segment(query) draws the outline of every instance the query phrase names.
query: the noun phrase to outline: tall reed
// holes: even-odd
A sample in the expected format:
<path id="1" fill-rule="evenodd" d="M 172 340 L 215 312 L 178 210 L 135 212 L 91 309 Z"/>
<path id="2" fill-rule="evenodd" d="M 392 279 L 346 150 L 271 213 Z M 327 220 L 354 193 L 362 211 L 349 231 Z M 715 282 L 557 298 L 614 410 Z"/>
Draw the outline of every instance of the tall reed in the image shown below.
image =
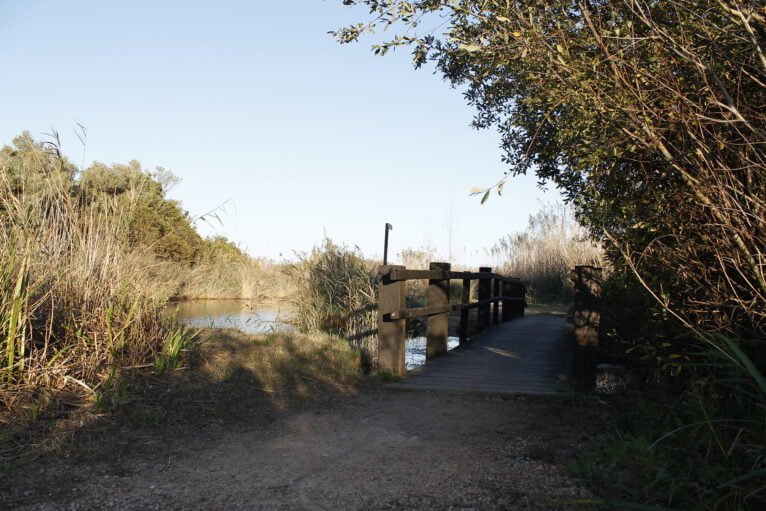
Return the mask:
<path id="1" fill-rule="evenodd" d="M 526 229 L 522 233 L 509 234 L 500 239 L 489 251 L 497 260 L 502 272 L 522 279 L 527 285 L 529 298 L 536 302 L 567 302 L 572 296 L 572 288 L 569 276 L 571 269 L 577 265 L 589 265 L 604 266 L 603 250 L 589 239 L 588 232 L 576 222 L 572 208 L 561 204 L 547 204 L 537 213 L 530 216 Z"/>
<path id="2" fill-rule="evenodd" d="M 296 326 L 305 331 L 323 331 L 344 337 L 363 352 L 370 363 L 374 363 L 377 356 L 376 343 L 376 291 L 375 276 L 371 262 L 366 261 L 359 252 L 335 244 L 329 239 L 325 239 L 321 246 L 314 248 L 311 253 L 302 255 L 298 263 L 294 265 L 293 270 L 296 281 L 295 310 L 294 319 Z"/>
<path id="3" fill-rule="evenodd" d="M 176 334 L 178 326 L 161 314 L 167 296 L 158 293 L 147 269 L 151 262 L 142 249 L 130 249 L 126 241 L 128 225 L 136 194 L 129 193 L 87 204 L 79 200 L 71 171 L 62 160 L 54 161 L 53 170 L 43 165 L 35 167 L 33 159 L 23 174 L 4 161 L 0 162 L 0 252 L 0 305 L 0 401 L 5 409 L 0 415 L 8 417 L 18 412 L 32 400 L 46 401 L 57 392 L 74 393 L 90 399 L 105 391 L 106 382 L 116 380 L 125 369 L 151 365 L 160 353 L 166 340 Z M 38 158 L 49 163 L 48 155 L 40 150 Z"/>

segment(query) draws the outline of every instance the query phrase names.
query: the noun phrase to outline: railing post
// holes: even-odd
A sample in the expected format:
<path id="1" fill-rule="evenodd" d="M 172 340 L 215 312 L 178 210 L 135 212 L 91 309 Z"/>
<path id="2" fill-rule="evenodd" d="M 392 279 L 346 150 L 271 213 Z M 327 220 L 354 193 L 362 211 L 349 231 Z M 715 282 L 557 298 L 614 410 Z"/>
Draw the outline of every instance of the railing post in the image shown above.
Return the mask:
<path id="1" fill-rule="evenodd" d="M 484 303 L 479 305 L 478 304 L 477 323 L 477 331 L 483 331 L 489 327 L 490 315 L 490 303 Z M 486 300 L 490 298 L 491 290 L 491 279 L 484 278 L 479 280 L 478 287 L 478 301 Z M 491 273 L 492 269 L 489 267 L 479 267 L 479 273 Z"/>
<path id="2" fill-rule="evenodd" d="M 469 309 L 463 307 L 460 314 L 459 340 L 461 347 L 468 341 Z M 461 304 L 465 307 L 470 303 L 470 291 L 471 279 L 462 279 L 462 287 Z"/>
<path id="3" fill-rule="evenodd" d="M 404 269 L 404 266 L 384 265 L 379 267 L 378 274 L 378 370 L 387 371 L 396 376 L 403 376 L 405 372 L 405 342 L 406 324 L 404 319 L 386 321 L 386 316 L 405 308 L 405 282 L 401 281 L 392 282 L 389 277 L 389 271 L 394 268 Z"/>
<path id="4" fill-rule="evenodd" d="M 499 325 L 499 314 L 500 302 L 501 301 L 497 300 L 492 303 L 493 309 L 493 325 Z M 497 299 L 500 295 L 500 280 L 496 278 L 492 280 L 493 286 L 493 290 L 492 297 Z"/>
<path id="5" fill-rule="evenodd" d="M 526 288 L 522 283 L 518 282 L 514 282 L 511 286 L 512 286 L 512 297 L 515 298 L 512 308 L 513 311 L 512 316 L 514 319 L 518 317 L 524 317 L 524 304 L 525 292 Z"/>
<path id="6" fill-rule="evenodd" d="M 572 376 L 573 383 L 576 389 L 584 391 L 595 389 L 597 354 L 599 334 L 602 282 L 602 273 L 601 268 L 589 266 L 577 266 L 572 273 L 572 278 L 575 284 L 574 342 Z"/>
<path id="7" fill-rule="evenodd" d="M 502 294 L 503 298 L 502 303 L 502 322 L 506 322 L 514 319 L 515 303 L 508 299 L 511 298 L 513 290 L 512 283 L 506 280 L 502 280 Z"/>
<path id="8" fill-rule="evenodd" d="M 449 312 L 429 316 L 427 322 L 427 332 L 426 359 L 429 360 L 437 357 L 447 352 L 448 346 Z M 427 292 L 427 303 L 428 307 L 435 306 L 449 305 L 449 279 L 429 279 L 429 284 Z M 431 262 L 429 268 L 431 270 L 449 271 L 451 267 L 450 263 L 435 262 Z"/>
<path id="9" fill-rule="evenodd" d="M 520 282 L 518 285 L 518 296 L 522 301 L 517 303 L 518 311 L 517 317 L 523 317 L 525 314 L 525 310 L 526 304 L 525 300 L 526 296 L 526 286 Z"/>

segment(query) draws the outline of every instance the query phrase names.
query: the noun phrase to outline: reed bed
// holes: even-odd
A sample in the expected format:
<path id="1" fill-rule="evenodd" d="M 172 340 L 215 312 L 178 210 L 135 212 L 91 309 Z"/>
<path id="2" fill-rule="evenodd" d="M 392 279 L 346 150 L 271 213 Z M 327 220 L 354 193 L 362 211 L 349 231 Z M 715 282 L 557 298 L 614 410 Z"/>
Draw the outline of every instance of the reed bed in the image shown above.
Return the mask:
<path id="1" fill-rule="evenodd" d="M 576 265 L 605 266 L 604 250 L 589 238 L 588 233 L 576 220 L 572 208 L 561 204 L 548 204 L 537 213 L 529 217 L 528 225 L 524 232 L 504 236 L 488 251 L 496 258 L 501 273 L 522 279 L 527 285 L 529 300 L 535 303 L 561 303 L 570 301 L 573 296 L 569 274 Z"/>
<path id="2" fill-rule="evenodd" d="M 183 344 L 185 330 L 161 313 L 168 296 L 150 277 L 151 260 L 142 249 L 130 249 L 126 243 L 128 223 L 136 195 L 130 193 L 89 204 L 83 203 L 72 189 L 72 172 L 60 158 L 54 158 L 37 167 L 32 166 L 23 173 L 6 166 L 0 169 L 0 291 L 0 421 L 18 423 L 38 415 L 52 402 L 61 399 L 71 402 L 99 401 L 113 390 L 125 372 L 150 367 L 160 358 L 164 367 L 173 366 Z M 40 152 L 39 157 L 44 159 L 50 156 Z"/>
<path id="3" fill-rule="evenodd" d="M 237 299 L 250 300 L 279 298 L 278 287 L 269 273 L 278 270 L 265 266 L 262 262 L 246 257 L 223 257 L 202 261 L 192 266 L 184 266 L 171 262 L 164 263 L 157 270 L 173 289 L 173 298 L 178 299 Z"/>
<path id="4" fill-rule="evenodd" d="M 376 304 L 376 283 L 374 263 L 364 259 L 360 252 L 337 245 L 326 238 L 321 246 L 314 248 L 311 253 L 302 255 L 293 268 L 294 283 L 297 291 L 294 298 L 295 312 L 293 318 L 295 325 L 304 332 L 320 331 L 343 337 L 362 352 L 365 363 L 372 367 L 377 359 L 376 328 L 377 323 Z"/>

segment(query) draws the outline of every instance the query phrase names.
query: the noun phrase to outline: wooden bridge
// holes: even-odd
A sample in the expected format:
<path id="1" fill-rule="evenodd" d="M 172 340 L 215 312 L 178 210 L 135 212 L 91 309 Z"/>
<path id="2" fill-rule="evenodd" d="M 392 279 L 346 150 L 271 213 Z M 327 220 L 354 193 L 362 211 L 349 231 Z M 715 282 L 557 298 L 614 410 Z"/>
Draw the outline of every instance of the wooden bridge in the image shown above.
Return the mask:
<path id="1" fill-rule="evenodd" d="M 401 266 L 385 265 L 379 269 L 378 338 L 378 367 L 406 379 L 391 386 L 402 389 L 513 394 L 551 394 L 571 391 L 573 387 L 585 390 L 592 388 L 595 383 L 595 366 L 598 335 L 600 284 L 600 269 L 580 265 L 573 271 L 576 293 L 574 318 L 569 328 L 564 314 L 541 314 L 525 315 L 525 285 L 517 279 L 493 273 L 490 268 L 480 268 L 480 272 L 452 272 L 448 263 L 431 263 L 429 270 L 409 270 Z M 426 366 L 407 375 L 404 364 L 406 319 L 427 316 Z M 428 279 L 427 307 L 406 308 L 405 287 L 407 280 Z M 459 313 L 459 322 L 455 327 L 460 340 L 460 347 L 448 352 L 447 343 L 450 326 L 450 313 Z M 462 280 L 460 303 L 450 303 L 450 280 Z M 473 323 L 470 313 L 474 308 L 476 312 Z"/>

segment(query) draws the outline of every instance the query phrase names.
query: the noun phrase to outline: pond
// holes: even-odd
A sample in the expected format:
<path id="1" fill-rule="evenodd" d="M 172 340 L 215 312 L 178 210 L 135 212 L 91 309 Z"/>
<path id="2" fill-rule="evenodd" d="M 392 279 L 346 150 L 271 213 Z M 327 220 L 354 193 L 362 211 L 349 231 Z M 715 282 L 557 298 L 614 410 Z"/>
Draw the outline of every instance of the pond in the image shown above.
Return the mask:
<path id="1" fill-rule="evenodd" d="M 278 330 L 293 329 L 288 323 L 290 308 L 244 300 L 189 300 L 168 305 L 168 310 L 184 323 L 197 328 L 233 328 L 248 333 L 268 333 Z"/>
<path id="2" fill-rule="evenodd" d="M 168 311 L 187 325 L 198 328 L 233 328 L 248 333 L 267 333 L 279 330 L 291 330 L 295 329 L 288 323 L 292 308 L 275 304 L 266 304 L 244 300 L 189 300 L 168 305 Z M 405 365 L 408 371 L 424 365 L 426 361 L 426 336 L 418 336 L 406 339 Z M 459 345 L 458 337 L 448 337 L 448 349 L 452 350 Z"/>

